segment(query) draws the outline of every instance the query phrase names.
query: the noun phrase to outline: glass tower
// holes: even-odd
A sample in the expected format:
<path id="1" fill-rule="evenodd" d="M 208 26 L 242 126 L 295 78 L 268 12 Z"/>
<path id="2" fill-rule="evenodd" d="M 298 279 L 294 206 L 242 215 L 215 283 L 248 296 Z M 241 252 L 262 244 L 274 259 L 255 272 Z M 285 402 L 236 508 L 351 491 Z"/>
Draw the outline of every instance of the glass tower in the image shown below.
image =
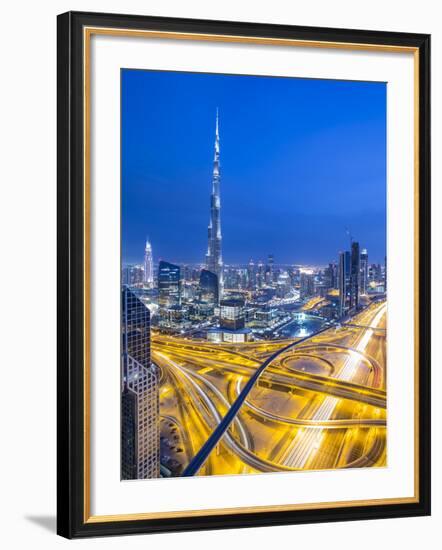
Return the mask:
<path id="1" fill-rule="evenodd" d="M 360 287 L 360 248 L 358 242 L 352 242 L 351 247 L 351 261 L 350 284 L 350 309 L 356 309 L 359 307 Z"/>
<path id="2" fill-rule="evenodd" d="M 360 257 L 360 293 L 366 295 L 368 288 L 368 256 L 367 249 L 362 249 Z"/>
<path id="3" fill-rule="evenodd" d="M 121 440 L 121 479 L 136 479 L 157 478 L 160 474 L 159 394 L 159 384 L 157 372 L 151 363 L 150 354 L 150 314 L 148 309 L 126 285 L 122 289 L 122 365 Z"/>
<path id="4" fill-rule="evenodd" d="M 179 266 L 163 261 L 159 261 L 158 278 L 159 306 L 162 308 L 169 308 L 175 306 L 179 306 L 181 303 L 181 291 L 180 270 Z"/>
<path id="5" fill-rule="evenodd" d="M 144 262 L 144 281 L 148 286 L 153 286 L 154 279 L 153 268 L 153 262 L 152 247 L 150 242 L 147 238 L 145 245 Z"/>
<path id="6" fill-rule="evenodd" d="M 245 327 L 245 322 L 244 301 L 240 299 L 225 299 L 220 302 L 220 328 L 236 331 Z"/>
<path id="7" fill-rule="evenodd" d="M 315 293 L 314 282 L 314 275 L 310 273 L 301 273 L 300 280 L 300 299 L 304 299 L 312 297 Z"/>
<path id="8" fill-rule="evenodd" d="M 339 254 L 338 278 L 339 300 L 339 317 L 343 317 L 347 313 L 349 304 L 350 280 L 350 253 L 346 251 Z"/>
<path id="9" fill-rule="evenodd" d="M 218 292 L 219 290 L 218 278 L 216 274 L 203 268 L 201 271 L 199 283 L 200 297 L 201 301 L 206 303 L 215 305 L 218 304 L 219 298 Z"/>

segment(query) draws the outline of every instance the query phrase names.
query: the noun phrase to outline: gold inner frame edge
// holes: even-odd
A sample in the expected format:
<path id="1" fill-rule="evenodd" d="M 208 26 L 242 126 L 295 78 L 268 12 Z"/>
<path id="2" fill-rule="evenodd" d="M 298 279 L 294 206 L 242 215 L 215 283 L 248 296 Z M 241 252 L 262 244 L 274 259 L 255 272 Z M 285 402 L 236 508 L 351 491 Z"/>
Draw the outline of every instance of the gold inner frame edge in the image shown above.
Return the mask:
<path id="1" fill-rule="evenodd" d="M 83 164 L 84 168 L 84 367 L 84 453 L 84 496 L 83 501 L 84 523 L 101 523 L 121 521 L 129 521 L 212 516 L 219 515 L 293 511 L 377 505 L 409 504 L 419 502 L 419 309 L 419 117 L 419 51 L 417 47 L 340 42 L 272 38 L 268 37 L 251 37 L 236 35 L 225 35 L 198 33 L 188 33 L 85 26 L 83 30 L 83 50 L 84 152 Z M 414 451 L 414 495 L 409 497 L 291 504 L 173 511 L 108 515 L 91 515 L 90 450 L 90 255 L 90 80 L 90 41 L 93 34 L 116 36 L 235 43 L 249 43 L 253 44 L 332 49 L 361 50 L 379 52 L 413 53 L 414 73 L 414 267 Z"/>

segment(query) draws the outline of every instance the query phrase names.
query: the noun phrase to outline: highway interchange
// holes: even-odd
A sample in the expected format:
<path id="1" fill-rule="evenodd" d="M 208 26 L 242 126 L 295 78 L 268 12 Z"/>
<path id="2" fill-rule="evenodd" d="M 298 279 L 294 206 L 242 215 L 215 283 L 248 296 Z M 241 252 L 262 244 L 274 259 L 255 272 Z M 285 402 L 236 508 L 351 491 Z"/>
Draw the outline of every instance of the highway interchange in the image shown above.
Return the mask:
<path id="1" fill-rule="evenodd" d="M 160 414 L 179 432 L 176 438 L 180 443 L 169 451 L 181 465 L 178 476 L 203 446 L 238 398 L 248 381 L 270 356 L 274 356 L 251 389 L 232 422 L 197 471 L 198 475 L 253 473 L 280 471 L 331 469 L 351 467 L 378 467 L 386 465 L 386 301 L 374 303 L 342 325 L 336 325 L 287 349 L 295 340 L 262 341 L 239 344 L 214 344 L 206 341 L 152 334 L 152 360 L 161 369 Z"/>

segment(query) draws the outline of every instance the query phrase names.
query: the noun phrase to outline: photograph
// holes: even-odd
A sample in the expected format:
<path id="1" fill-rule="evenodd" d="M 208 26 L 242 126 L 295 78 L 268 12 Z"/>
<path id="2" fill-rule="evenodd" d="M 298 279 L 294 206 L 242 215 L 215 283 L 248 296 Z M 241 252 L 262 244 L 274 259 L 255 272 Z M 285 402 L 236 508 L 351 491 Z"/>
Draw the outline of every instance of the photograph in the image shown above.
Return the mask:
<path id="1" fill-rule="evenodd" d="M 2 173 L 3 340 L 2 509 L 1 546 L 7 550 L 65 550 L 78 539 L 78 550 L 151 550 L 273 550 L 274 545 L 303 550 L 347 550 L 434 549 L 434 541 L 442 538 L 442 491 L 436 491 L 442 459 L 442 367 L 432 336 L 442 334 L 442 153 L 442 33 L 440 1 L 424 0 L 410 9 L 398 1 L 364 4 L 348 0 L 208 2 L 204 0 L 120 1 L 81 2 L 25 1 L 2 5 L 3 74 L 1 127 L 5 134 Z"/>
<path id="2" fill-rule="evenodd" d="M 387 82 L 121 68 L 121 284 L 113 290 L 121 295 L 121 480 L 275 473 L 388 467 L 387 348 Z"/>

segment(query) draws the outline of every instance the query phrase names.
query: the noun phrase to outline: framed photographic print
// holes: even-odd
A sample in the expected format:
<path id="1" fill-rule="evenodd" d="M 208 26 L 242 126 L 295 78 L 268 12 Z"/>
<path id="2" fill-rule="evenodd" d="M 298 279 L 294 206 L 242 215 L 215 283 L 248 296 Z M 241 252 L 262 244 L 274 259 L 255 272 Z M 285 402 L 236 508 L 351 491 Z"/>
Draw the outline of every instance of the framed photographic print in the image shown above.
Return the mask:
<path id="1" fill-rule="evenodd" d="M 69 538 L 106 535 L 425 515 L 430 514 L 430 39 L 429 35 L 71 12 L 58 16 L 58 534 Z"/>

